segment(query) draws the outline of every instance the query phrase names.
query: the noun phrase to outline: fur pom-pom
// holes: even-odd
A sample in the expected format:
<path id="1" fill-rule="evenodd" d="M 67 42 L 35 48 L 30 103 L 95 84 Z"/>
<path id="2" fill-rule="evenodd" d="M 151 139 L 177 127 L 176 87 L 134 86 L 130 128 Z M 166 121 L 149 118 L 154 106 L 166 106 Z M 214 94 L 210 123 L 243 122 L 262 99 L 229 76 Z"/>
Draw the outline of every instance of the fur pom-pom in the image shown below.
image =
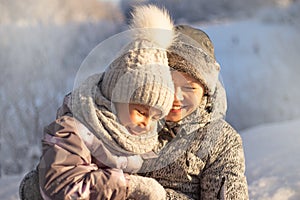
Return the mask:
<path id="1" fill-rule="evenodd" d="M 143 6 L 136 6 L 131 14 L 132 14 L 132 20 L 130 26 L 131 29 L 135 29 L 138 33 L 135 35 L 136 39 L 146 39 L 158 45 L 162 48 L 168 48 L 171 44 L 175 38 L 174 24 L 169 14 L 166 9 L 161 9 L 153 5 L 147 5 Z"/>

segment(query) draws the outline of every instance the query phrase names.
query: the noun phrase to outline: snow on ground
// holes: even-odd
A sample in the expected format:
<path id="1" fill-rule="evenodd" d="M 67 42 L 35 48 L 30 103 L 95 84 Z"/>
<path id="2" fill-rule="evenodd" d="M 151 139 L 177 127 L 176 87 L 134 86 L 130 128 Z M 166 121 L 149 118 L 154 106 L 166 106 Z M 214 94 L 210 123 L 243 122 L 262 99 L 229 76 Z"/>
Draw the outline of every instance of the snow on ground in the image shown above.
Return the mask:
<path id="1" fill-rule="evenodd" d="M 242 138 L 243 139 L 246 162 L 246 171 L 249 187 L 249 192 L 251 199 L 276 200 L 300 200 L 300 170 L 299 166 L 300 162 L 300 119 L 295 120 L 278 123 L 267 124 L 248 129 L 241 132 Z"/>

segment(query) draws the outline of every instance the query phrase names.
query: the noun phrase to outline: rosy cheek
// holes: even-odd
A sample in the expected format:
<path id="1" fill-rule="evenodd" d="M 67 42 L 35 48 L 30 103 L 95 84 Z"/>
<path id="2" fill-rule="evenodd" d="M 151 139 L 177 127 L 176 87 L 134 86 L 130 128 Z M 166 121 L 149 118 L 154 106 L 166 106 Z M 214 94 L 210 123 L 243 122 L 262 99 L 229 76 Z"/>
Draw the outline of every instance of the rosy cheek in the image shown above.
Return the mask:
<path id="1" fill-rule="evenodd" d="M 140 117 L 136 115 L 132 115 L 130 118 L 130 119 L 132 123 L 136 124 L 140 121 Z"/>
<path id="2" fill-rule="evenodd" d="M 198 106 L 200 104 L 201 98 L 197 98 L 199 97 L 195 95 L 191 95 L 189 99 L 191 105 L 196 106 Z"/>

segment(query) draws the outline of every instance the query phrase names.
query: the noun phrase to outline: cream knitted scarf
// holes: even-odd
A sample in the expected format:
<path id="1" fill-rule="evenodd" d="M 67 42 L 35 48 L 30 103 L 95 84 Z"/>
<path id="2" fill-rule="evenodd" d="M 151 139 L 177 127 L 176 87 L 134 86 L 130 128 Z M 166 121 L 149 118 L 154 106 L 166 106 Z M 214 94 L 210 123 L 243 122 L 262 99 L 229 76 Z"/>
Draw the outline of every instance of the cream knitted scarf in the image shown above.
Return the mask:
<path id="1" fill-rule="evenodd" d="M 97 74 L 91 76 L 76 89 L 71 93 L 71 101 L 69 101 L 68 106 L 74 117 L 84 125 L 95 135 L 97 139 L 101 140 L 102 142 L 109 151 L 116 155 L 127 155 L 142 154 L 151 151 L 157 142 L 157 134 L 156 127 L 154 127 L 151 132 L 139 136 L 130 134 L 124 126 L 119 123 L 116 115 L 112 111 L 112 103 L 102 95 L 98 85 L 102 85 L 102 74 Z"/>

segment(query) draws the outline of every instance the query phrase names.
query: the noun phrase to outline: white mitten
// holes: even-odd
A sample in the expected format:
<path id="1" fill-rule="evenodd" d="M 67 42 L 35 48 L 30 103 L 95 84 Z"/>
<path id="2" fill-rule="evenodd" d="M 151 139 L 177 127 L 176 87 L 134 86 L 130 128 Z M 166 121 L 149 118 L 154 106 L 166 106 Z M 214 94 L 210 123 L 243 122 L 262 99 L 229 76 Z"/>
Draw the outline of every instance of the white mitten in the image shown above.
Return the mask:
<path id="1" fill-rule="evenodd" d="M 127 199 L 144 200 L 166 200 L 166 192 L 163 187 L 156 180 L 152 178 L 144 177 L 136 175 L 129 175 L 128 178 L 129 178 L 128 187 L 128 192 Z"/>
<path id="2" fill-rule="evenodd" d="M 128 156 L 126 157 L 127 161 L 127 164 L 126 168 L 123 169 L 124 172 L 131 173 L 135 173 L 139 171 L 143 163 L 143 160 L 140 155 L 136 155 L 132 156 Z"/>

